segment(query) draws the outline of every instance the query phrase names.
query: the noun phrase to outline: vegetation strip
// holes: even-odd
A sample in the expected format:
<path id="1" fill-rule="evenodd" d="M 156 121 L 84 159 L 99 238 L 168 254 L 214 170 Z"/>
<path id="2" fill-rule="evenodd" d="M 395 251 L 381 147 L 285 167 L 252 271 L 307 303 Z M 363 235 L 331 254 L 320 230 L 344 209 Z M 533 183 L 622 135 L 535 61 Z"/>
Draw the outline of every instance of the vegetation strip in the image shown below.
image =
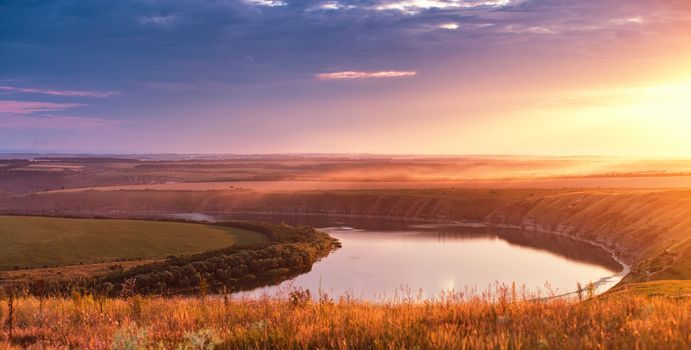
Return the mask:
<path id="1" fill-rule="evenodd" d="M 261 244 L 241 245 L 185 256 L 172 256 L 165 260 L 141 265 L 125 271 L 115 271 L 105 275 L 66 281 L 35 280 L 27 285 L 29 293 L 39 295 L 69 294 L 74 291 L 112 297 L 139 294 L 157 294 L 164 295 L 219 291 L 239 291 L 276 283 L 309 270 L 315 262 L 340 246 L 339 242 L 325 233 L 308 226 L 295 226 L 240 222 L 215 223 L 216 226 L 262 233 L 268 237 L 269 242 Z M 189 222 L 182 220 L 176 220 L 180 222 Z"/>

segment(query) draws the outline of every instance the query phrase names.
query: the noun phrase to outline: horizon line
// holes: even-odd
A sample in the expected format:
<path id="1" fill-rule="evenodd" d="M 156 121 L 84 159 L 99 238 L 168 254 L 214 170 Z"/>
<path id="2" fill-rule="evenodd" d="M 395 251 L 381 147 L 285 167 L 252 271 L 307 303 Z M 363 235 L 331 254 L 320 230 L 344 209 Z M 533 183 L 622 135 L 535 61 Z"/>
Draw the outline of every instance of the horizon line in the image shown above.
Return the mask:
<path id="1" fill-rule="evenodd" d="M 473 157 L 502 157 L 506 158 L 515 157 L 571 158 L 611 158 L 634 159 L 674 159 L 678 160 L 691 159 L 691 156 L 665 155 L 614 155 L 592 154 L 556 154 L 488 153 L 404 153 L 350 152 L 259 152 L 237 153 L 211 152 L 140 152 L 106 151 L 60 150 L 52 150 L 0 149 L 0 155 L 40 155 L 90 157 L 99 156 L 207 156 L 230 157 L 301 157 L 344 157 L 348 156 L 369 157 L 419 157 L 440 158 Z"/>

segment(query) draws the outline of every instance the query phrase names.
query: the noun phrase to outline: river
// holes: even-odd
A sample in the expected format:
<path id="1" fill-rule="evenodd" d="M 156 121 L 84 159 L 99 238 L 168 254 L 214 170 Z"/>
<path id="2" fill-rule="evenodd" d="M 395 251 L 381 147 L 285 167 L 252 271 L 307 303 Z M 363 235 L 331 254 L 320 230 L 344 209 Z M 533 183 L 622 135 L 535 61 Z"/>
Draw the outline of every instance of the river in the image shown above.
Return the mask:
<path id="1" fill-rule="evenodd" d="M 315 264 L 310 271 L 277 285 L 240 293 L 235 297 L 284 296 L 295 288 L 309 289 L 313 295 L 326 294 L 333 298 L 344 297 L 370 301 L 442 299 L 451 296 L 467 296 L 496 291 L 498 286 L 515 284 L 518 290 L 532 297 L 546 297 L 563 295 L 575 291 L 578 282 L 584 286 L 592 282 L 600 293 L 619 283 L 626 270 L 610 253 L 595 245 L 560 235 L 528 231 L 516 228 L 490 227 L 479 224 L 438 223 L 376 218 L 348 217 L 312 215 L 229 215 L 181 214 L 173 217 L 211 221 L 234 219 L 244 219 L 282 223 L 311 225 L 320 228 L 341 241 L 343 246 Z"/>

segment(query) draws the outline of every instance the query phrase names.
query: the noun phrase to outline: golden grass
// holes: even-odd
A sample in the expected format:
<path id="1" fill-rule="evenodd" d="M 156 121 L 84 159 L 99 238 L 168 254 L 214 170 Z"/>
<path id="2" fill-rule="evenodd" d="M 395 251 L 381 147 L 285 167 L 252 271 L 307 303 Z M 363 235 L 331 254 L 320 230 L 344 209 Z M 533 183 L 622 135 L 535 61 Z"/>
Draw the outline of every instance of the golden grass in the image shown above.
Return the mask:
<path id="1" fill-rule="evenodd" d="M 620 285 L 607 292 L 603 297 L 609 298 L 611 297 L 615 298 L 624 293 L 633 293 L 644 296 L 661 296 L 677 298 L 691 298 L 691 280 L 665 280 L 663 281 L 655 281 L 639 283 L 629 283 Z"/>
<path id="2" fill-rule="evenodd" d="M 165 260 L 165 258 L 154 258 L 150 259 L 144 259 L 121 261 L 61 266 L 50 268 L 40 268 L 17 270 L 0 271 L 0 285 L 29 285 L 34 282 L 42 280 L 49 281 L 67 282 L 82 279 L 88 279 L 94 276 L 103 275 L 117 271 L 125 271 L 141 265 L 159 262 Z"/>
<path id="3" fill-rule="evenodd" d="M 511 290 L 506 290 L 493 304 L 488 298 L 454 299 L 432 302 L 414 302 L 398 304 L 375 304 L 343 300 L 334 302 L 327 298 L 315 301 L 295 296 L 287 300 L 227 301 L 223 297 L 191 298 L 134 297 L 127 299 L 102 299 L 75 294 L 72 298 L 47 298 L 23 297 L 14 300 L 13 336 L 11 341 L 6 328 L 0 339 L 0 346 L 32 346 L 37 349 L 52 348 L 127 349 L 131 348 L 186 349 L 220 348 L 225 349 L 258 348 L 307 349 L 321 348 L 366 349 L 564 349 L 642 348 L 687 349 L 691 347 L 691 298 L 674 299 L 644 296 L 632 293 L 621 293 L 615 298 L 597 298 L 584 301 L 557 299 L 545 301 L 526 301 L 512 296 Z M 2 304 L 3 324 L 7 325 L 8 307 L 6 299 Z"/>

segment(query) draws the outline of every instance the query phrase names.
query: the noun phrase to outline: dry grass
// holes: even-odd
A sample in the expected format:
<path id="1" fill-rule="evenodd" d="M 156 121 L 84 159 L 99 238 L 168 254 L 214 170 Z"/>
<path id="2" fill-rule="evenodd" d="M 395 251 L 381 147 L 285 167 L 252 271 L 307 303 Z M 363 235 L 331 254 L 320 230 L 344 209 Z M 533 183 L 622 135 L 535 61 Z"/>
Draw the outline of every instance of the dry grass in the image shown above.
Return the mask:
<path id="1" fill-rule="evenodd" d="M 50 268 L 43 268 L 20 270 L 0 271 L 0 285 L 27 285 L 40 280 L 51 281 L 66 282 L 81 279 L 87 279 L 94 276 L 103 275 L 116 271 L 125 271 L 141 265 L 163 261 L 165 258 L 156 258 L 152 259 L 147 259 L 99 263 L 62 266 Z"/>
<path id="2" fill-rule="evenodd" d="M 619 285 L 606 293 L 601 297 L 608 298 L 616 298 L 623 293 L 625 294 L 630 293 L 652 297 L 658 296 L 662 296 L 674 298 L 691 298 L 691 280 L 665 280 L 661 281 L 656 281 L 637 283 L 628 283 Z"/>
<path id="3" fill-rule="evenodd" d="M 102 299 L 76 294 L 70 298 L 38 299 L 32 296 L 14 299 L 13 336 L 11 342 L 6 331 L 0 339 L 0 348 L 7 347 L 116 349 L 163 348 L 199 349 L 210 348 L 268 348 L 305 349 L 320 348 L 365 349 L 564 349 L 642 348 L 687 349 L 691 346 L 691 300 L 687 298 L 675 299 L 622 293 L 616 298 L 597 298 L 584 301 L 557 299 L 545 301 L 525 301 L 507 288 L 493 295 L 494 304 L 488 297 L 454 298 L 433 302 L 414 302 L 394 304 L 371 304 L 349 300 L 333 301 L 322 296 L 321 301 L 311 301 L 302 294 L 294 292 L 288 300 L 228 301 L 222 297 L 190 298 L 133 297 L 128 299 Z M 7 325 L 8 309 L 6 299 L 2 304 L 3 324 Z"/>

